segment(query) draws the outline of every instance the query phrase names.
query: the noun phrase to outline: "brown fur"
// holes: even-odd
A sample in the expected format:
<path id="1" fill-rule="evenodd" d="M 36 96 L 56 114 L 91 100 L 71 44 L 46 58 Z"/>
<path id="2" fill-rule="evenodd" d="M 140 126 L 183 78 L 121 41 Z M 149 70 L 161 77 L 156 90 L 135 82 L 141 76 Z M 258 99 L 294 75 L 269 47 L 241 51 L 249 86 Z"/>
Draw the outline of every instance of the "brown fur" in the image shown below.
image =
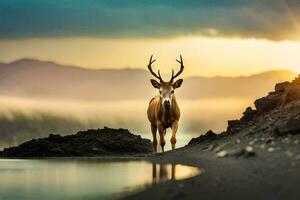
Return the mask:
<path id="1" fill-rule="evenodd" d="M 148 118 L 151 124 L 151 128 L 153 136 L 153 143 L 155 151 L 157 151 L 157 144 L 156 133 L 158 129 L 160 136 L 160 143 L 162 147 L 162 151 L 165 144 L 165 142 L 163 136 L 165 135 L 167 127 L 168 128 L 172 128 L 172 136 L 171 141 L 172 145 L 172 149 L 175 149 L 176 138 L 176 134 L 178 126 L 178 122 L 180 117 L 180 110 L 176 101 L 176 100 L 175 96 L 173 96 L 171 105 L 170 109 L 165 109 L 163 106 L 159 95 L 157 95 L 149 102 L 149 106 L 147 112 Z"/>
<path id="2" fill-rule="evenodd" d="M 160 96 L 158 95 L 151 99 L 151 100 L 149 103 L 148 109 L 147 112 L 148 118 L 151 124 L 151 126 L 157 126 L 157 123 L 161 123 L 165 129 L 170 128 L 172 123 L 176 120 L 178 121 L 180 117 L 180 110 L 176 101 L 176 98 L 174 97 L 173 96 L 170 110 L 165 110 L 160 100 Z"/>

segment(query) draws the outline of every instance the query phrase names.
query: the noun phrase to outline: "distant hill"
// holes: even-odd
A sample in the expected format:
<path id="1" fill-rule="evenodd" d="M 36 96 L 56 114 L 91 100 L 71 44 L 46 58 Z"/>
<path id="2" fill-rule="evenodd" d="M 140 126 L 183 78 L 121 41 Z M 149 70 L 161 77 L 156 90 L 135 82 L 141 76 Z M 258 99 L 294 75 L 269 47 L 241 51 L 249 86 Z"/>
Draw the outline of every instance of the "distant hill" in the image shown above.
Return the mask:
<path id="1" fill-rule="evenodd" d="M 150 76 L 148 71 L 141 69 L 103 69 L 95 70 L 57 64 L 53 62 L 47 62 L 30 59 L 21 59 L 10 63 L 0 63 L 0 95 L 24 97 L 28 97 L 64 99 L 104 100 L 117 100 L 146 99 L 157 93 L 150 84 L 149 80 Z M 225 98 L 230 97 L 237 98 L 242 97 L 249 98 L 256 98 L 263 95 L 268 91 L 270 91 L 275 83 L 288 80 L 292 80 L 297 74 L 295 72 L 282 70 L 270 71 L 250 76 L 234 77 L 214 77 L 210 78 L 204 77 L 189 77 L 184 79 L 184 83 L 181 89 L 178 89 L 177 94 L 181 99 L 216 98 Z"/>

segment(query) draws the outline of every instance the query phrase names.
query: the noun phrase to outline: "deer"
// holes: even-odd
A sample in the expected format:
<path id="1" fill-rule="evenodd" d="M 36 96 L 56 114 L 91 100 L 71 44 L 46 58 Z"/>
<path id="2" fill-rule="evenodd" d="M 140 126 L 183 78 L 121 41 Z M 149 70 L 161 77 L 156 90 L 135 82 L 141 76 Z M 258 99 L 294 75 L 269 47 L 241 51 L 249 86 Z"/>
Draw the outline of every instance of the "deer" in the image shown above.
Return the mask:
<path id="1" fill-rule="evenodd" d="M 166 133 L 166 129 L 171 128 L 172 130 L 172 136 L 170 140 L 173 151 L 175 149 L 176 141 L 176 134 L 178 129 L 180 116 L 180 110 L 175 97 L 174 90 L 178 88 L 182 85 L 183 79 L 178 79 L 177 81 L 173 81 L 184 71 L 184 66 L 182 57 L 180 54 L 180 60 L 175 59 L 180 65 L 180 69 L 175 75 L 173 68 L 171 78 L 169 81 L 164 81 L 161 76 L 159 69 L 157 75 L 152 68 L 152 64 L 157 60 L 152 60 L 153 54 L 150 58 L 147 68 L 150 72 L 158 81 L 154 79 L 150 80 L 153 87 L 159 90 L 159 94 L 151 99 L 148 106 L 147 113 L 148 119 L 151 126 L 151 130 L 153 138 L 153 147 L 156 154 L 157 152 L 157 139 L 156 137 L 157 129 L 160 137 L 160 145 L 163 153 L 164 151 L 165 141 L 164 137 Z"/>

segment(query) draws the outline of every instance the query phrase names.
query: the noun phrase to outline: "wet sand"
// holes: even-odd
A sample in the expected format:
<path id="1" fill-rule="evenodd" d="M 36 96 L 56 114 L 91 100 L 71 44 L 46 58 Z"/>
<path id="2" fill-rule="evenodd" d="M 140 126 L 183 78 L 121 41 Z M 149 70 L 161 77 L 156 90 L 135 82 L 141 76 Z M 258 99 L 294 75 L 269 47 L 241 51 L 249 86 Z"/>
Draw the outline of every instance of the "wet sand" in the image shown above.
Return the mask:
<path id="1" fill-rule="evenodd" d="M 300 181 L 300 161 L 299 154 L 289 157 L 284 149 L 284 145 L 279 144 L 275 147 L 282 150 L 271 152 L 266 150 L 255 149 L 256 156 L 244 157 L 229 156 L 222 158 L 217 157 L 214 151 L 207 150 L 203 144 L 198 144 L 191 147 L 187 147 L 164 153 L 165 154 L 158 154 L 145 158 L 160 163 L 178 163 L 187 165 L 196 166 L 203 170 L 203 174 L 184 180 L 178 181 L 172 180 L 164 183 L 158 184 L 144 191 L 125 198 L 123 199 L 143 199 L 147 200 L 171 199 L 252 199 L 299 199 L 300 195 L 299 185 Z M 299 153 L 299 144 L 294 144 L 290 151 Z M 294 141 L 299 138 L 299 136 L 295 136 Z"/>

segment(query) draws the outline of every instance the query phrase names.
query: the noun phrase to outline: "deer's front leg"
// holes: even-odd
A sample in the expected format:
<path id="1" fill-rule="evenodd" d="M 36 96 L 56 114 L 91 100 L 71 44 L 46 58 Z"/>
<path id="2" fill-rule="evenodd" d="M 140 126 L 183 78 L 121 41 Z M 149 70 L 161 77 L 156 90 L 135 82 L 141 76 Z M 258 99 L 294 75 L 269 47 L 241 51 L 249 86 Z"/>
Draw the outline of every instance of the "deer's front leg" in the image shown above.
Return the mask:
<path id="1" fill-rule="evenodd" d="M 162 152 L 164 152 L 165 140 L 164 141 L 165 130 L 161 123 L 158 123 L 157 126 L 159 132 L 160 138 L 160 143 L 162 150 Z"/>
<path id="2" fill-rule="evenodd" d="M 178 128 L 178 122 L 177 120 L 173 122 L 172 125 L 172 136 L 170 142 L 171 142 L 172 150 L 176 149 L 175 148 L 176 142 L 177 141 L 176 139 L 176 135 Z"/>
<path id="3" fill-rule="evenodd" d="M 153 137 L 153 147 L 156 154 L 157 152 L 157 140 L 156 136 L 157 128 L 156 126 L 151 125 L 151 130 Z"/>

